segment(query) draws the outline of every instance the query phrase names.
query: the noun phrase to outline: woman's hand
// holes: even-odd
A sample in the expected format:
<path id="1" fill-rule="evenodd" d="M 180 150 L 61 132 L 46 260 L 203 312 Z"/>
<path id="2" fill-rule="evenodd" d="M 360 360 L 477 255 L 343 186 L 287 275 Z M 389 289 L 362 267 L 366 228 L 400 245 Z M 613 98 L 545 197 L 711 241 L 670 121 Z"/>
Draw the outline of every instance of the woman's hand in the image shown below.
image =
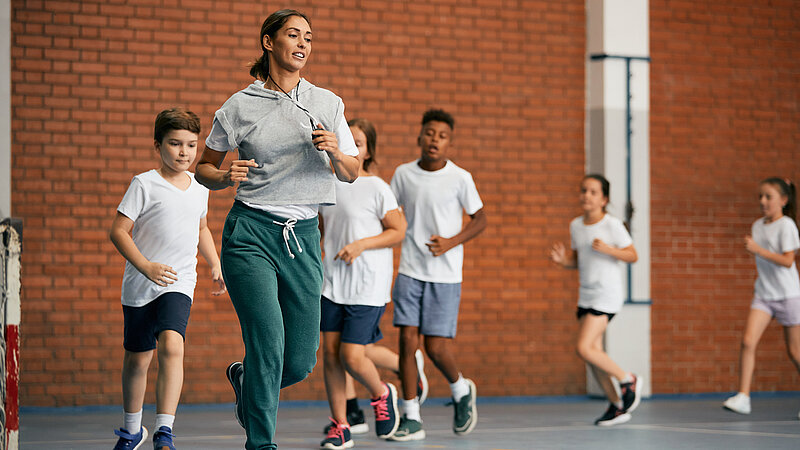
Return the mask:
<path id="1" fill-rule="evenodd" d="M 246 181 L 248 180 L 247 176 L 249 171 L 249 167 L 258 167 L 258 165 L 253 158 L 249 160 L 233 160 L 229 169 L 224 173 L 224 181 L 231 186 L 238 182 Z"/>
<path id="2" fill-rule="evenodd" d="M 312 131 L 312 142 L 317 150 L 327 152 L 332 156 L 339 151 L 338 140 L 335 133 L 324 129 L 320 123 L 317 129 Z"/>

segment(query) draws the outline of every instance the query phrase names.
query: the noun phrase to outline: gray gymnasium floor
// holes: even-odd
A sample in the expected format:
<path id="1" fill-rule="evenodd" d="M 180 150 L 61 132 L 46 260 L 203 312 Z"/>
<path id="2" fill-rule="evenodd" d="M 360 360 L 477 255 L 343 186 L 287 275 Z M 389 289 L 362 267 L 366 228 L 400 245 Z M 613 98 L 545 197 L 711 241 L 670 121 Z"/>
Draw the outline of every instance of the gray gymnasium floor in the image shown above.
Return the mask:
<path id="1" fill-rule="evenodd" d="M 509 450 L 550 449 L 800 449 L 800 393 L 783 393 L 775 395 L 753 396 L 753 414 L 744 416 L 723 410 L 720 405 L 724 395 L 658 398 L 643 401 L 629 423 L 611 428 L 592 426 L 593 419 L 604 411 L 605 403 L 580 397 L 553 399 L 505 399 L 478 398 L 479 423 L 474 432 L 464 437 L 455 437 L 450 428 L 452 407 L 444 405 L 443 399 L 432 399 L 423 406 L 422 411 L 427 436 L 426 440 L 406 443 L 383 441 L 371 434 L 355 436 L 355 449 L 505 449 Z M 111 449 L 115 443 L 114 428 L 119 426 L 121 415 L 119 407 L 95 407 L 91 408 L 25 408 L 21 410 L 20 449 Z M 176 446 L 181 449 L 242 449 L 244 444 L 243 431 L 234 420 L 232 405 L 182 405 L 178 413 Z M 328 409 L 321 403 L 285 403 L 279 411 L 278 442 L 280 449 L 316 449 L 323 436 L 321 430 L 327 421 Z M 144 425 L 149 428 L 154 419 L 154 410 L 145 408 Z M 152 448 L 150 442 L 141 449 Z M 370 421 L 372 413 L 365 410 Z"/>

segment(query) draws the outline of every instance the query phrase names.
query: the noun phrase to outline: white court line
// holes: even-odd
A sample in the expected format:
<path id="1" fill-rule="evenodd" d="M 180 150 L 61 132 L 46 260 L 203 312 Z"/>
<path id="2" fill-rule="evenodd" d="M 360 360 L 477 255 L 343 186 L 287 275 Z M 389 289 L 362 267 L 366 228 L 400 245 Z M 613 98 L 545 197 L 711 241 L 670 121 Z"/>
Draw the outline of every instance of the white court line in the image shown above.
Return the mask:
<path id="1" fill-rule="evenodd" d="M 681 427 L 658 425 L 640 425 L 635 424 L 631 425 L 626 425 L 625 428 L 630 428 L 642 430 L 661 431 L 671 431 L 687 433 L 726 435 L 753 436 L 762 437 L 779 437 L 800 439 L 800 433 L 788 434 L 790 433 L 778 433 L 753 431 L 735 430 L 711 429 L 697 428 Z M 781 423 L 791 423 L 789 422 L 778 422 Z"/>

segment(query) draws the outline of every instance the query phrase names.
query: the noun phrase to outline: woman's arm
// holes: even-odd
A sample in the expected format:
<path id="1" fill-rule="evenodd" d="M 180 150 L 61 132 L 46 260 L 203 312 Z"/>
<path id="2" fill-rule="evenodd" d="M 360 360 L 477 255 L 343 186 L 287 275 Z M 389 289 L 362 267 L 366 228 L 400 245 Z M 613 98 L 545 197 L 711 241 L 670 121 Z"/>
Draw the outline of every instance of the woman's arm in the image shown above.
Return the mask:
<path id="1" fill-rule="evenodd" d="M 405 235 L 407 224 L 402 210 L 400 208 L 387 212 L 381 222 L 384 228 L 383 232 L 377 235 L 365 238 L 352 242 L 341 249 L 334 258 L 344 260 L 348 265 L 365 250 L 389 247 L 392 247 L 402 242 Z"/>
<path id="2" fill-rule="evenodd" d="M 228 170 L 223 170 L 219 169 L 225 157 L 227 152 L 220 152 L 209 148 L 205 148 L 196 167 L 195 179 L 201 184 L 211 190 L 218 190 L 233 186 L 236 182 L 247 181 L 248 167 L 259 167 L 253 159 L 247 160 L 236 160 L 232 161 L 231 166 Z"/>
<path id="3" fill-rule="evenodd" d="M 331 161 L 335 174 L 340 181 L 347 182 L 353 182 L 358 176 L 360 165 L 359 159 L 355 156 L 345 155 L 339 148 L 336 133 L 322 129 L 322 125 L 318 125 L 318 129 L 312 132 L 314 146 L 321 151 L 326 151 Z"/>

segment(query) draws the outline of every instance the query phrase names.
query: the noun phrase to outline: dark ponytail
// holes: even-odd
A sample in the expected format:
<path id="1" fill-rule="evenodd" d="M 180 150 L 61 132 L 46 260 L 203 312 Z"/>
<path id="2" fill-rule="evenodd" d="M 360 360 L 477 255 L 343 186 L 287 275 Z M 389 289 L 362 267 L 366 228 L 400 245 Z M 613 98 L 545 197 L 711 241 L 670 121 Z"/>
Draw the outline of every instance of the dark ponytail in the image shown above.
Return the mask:
<path id="1" fill-rule="evenodd" d="M 262 55 L 251 64 L 249 73 L 253 77 L 261 80 L 266 81 L 269 75 L 269 52 L 264 48 L 263 41 L 264 36 L 269 36 L 274 39 L 276 32 L 282 28 L 288 19 L 292 16 L 297 16 L 303 18 L 310 26 L 311 22 L 306 15 L 298 11 L 290 9 L 283 9 L 274 12 L 266 18 L 262 25 L 260 33 L 259 42 L 262 49 Z"/>

